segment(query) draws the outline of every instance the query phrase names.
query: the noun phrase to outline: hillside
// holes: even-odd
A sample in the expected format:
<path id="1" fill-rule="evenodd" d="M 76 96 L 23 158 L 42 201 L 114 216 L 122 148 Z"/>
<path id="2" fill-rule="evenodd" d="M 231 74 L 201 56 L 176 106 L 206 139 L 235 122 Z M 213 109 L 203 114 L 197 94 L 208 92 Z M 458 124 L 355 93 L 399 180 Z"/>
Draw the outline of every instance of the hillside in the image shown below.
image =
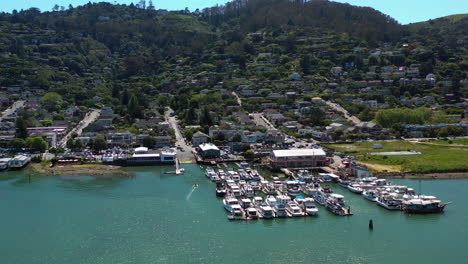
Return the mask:
<path id="1" fill-rule="evenodd" d="M 468 14 L 459 14 L 438 18 L 423 22 L 408 24 L 406 26 L 411 34 L 412 35 L 422 40 L 430 41 L 437 40 L 443 42 L 452 47 L 456 44 L 461 44 L 461 46 L 466 46 L 468 39 Z"/>
<path id="2" fill-rule="evenodd" d="M 260 111 L 274 107 L 288 119 L 292 119 L 306 126 L 324 126 L 339 118 L 307 105 L 314 96 L 338 102 L 352 114 L 359 115 L 362 120 L 371 121 L 380 108 L 431 106 L 435 104 L 459 102 L 468 92 L 466 85 L 468 65 L 466 58 L 466 19 L 459 16 L 426 23 L 403 26 L 388 16 L 373 9 L 320 0 L 310 1 L 264 0 L 235 0 L 224 5 L 191 12 L 145 9 L 132 5 L 115 5 L 107 3 L 90 4 L 61 11 L 43 12 L 33 8 L 11 14 L 0 14 L 0 85 L 5 105 L 24 96 L 35 102 L 44 102 L 49 92 L 54 92 L 52 98 L 63 97 L 60 104 L 47 106 L 44 112 L 36 111 L 35 122 L 52 119 L 70 107 L 111 107 L 119 117 L 115 119 L 117 129 L 123 130 L 133 125 L 136 119 L 149 119 L 162 113 L 165 106 L 171 106 L 184 124 L 208 126 L 220 123 L 237 111 Z M 237 91 L 242 97 L 242 109 L 233 96 L 231 91 Z M 452 114 L 464 111 L 458 108 L 447 111 Z M 438 120 L 451 120 L 442 115 Z"/>

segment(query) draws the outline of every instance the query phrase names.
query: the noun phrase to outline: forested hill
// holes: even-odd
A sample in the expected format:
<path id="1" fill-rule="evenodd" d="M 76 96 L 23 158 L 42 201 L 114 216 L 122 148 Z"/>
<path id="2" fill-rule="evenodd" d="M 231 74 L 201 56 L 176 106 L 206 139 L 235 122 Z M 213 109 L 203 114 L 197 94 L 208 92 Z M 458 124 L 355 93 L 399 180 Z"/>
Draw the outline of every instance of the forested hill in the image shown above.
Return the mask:
<path id="1" fill-rule="evenodd" d="M 395 69 L 420 64 L 420 72 L 415 77 L 424 77 L 430 73 L 455 83 L 453 90 L 439 89 L 440 93 L 452 93 L 458 96 L 463 93 L 459 88 L 460 81 L 465 79 L 466 73 L 466 18 L 453 19 L 449 22 L 436 20 L 427 24 L 403 26 L 388 16 L 373 9 L 320 0 L 309 1 L 273 0 L 234 0 L 224 5 L 191 12 L 187 10 L 175 11 L 157 10 L 152 6 L 145 6 L 141 0 L 138 5 L 116 5 L 108 3 L 87 4 L 79 7 L 56 8 L 51 12 L 42 12 L 36 8 L 0 14 L 0 87 L 20 86 L 33 91 L 39 90 L 55 92 L 65 96 L 70 104 L 93 106 L 93 96 L 101 97 L 104 104 L 117 107 L 126 90 L 139 95 L 142 101 L 162 93 L 183 94 L 212 87 L 219 83 L 229 86 L 228 82 L 234 78 L 245 78 L 263 81 L 287 80 L 292 73 L 304 74 L 319 94 L 323 89 L 319 84 L 335 78 L 330 69 L 340 67 L 349 72 L 343 79 L 361 80 L 373 77 L 366 77 L 369 70 L 380 66 Z M 436 90 L 426 91 L 410 86 L 412 95 L 432 93 Z M 396 95 L 404 94 L 405 89 L 398 89 Z"/>
<path id="2" fill-rule="evenodd" d="M 69 9 L 62 12 L 48 12 L 42 13 L 34 8 L 11 15 L 3 14 L 0 19 L 12 22 L 21 22 L 57 30 L 85 32 L 105 43 L 112 49 L 129 36 L 140 33 L 145 33 L 143 41 L 150 42 L 157 42 L 163 46 L 167 43 L 173 44 L 195 39 L 208 40 L 211 32 L 217 32 L 235 38 L 242 38 L 237 33 L 243 34 L 264 29 L 275 29 L 279 27 L 298 26 L 305 28 L 319 28 L 337 32 L 344 32 L 370 42 L 387 41 L 393 41 L 404 35 L 406 29 L 393 19 L 371 8 L 355 6 L 322 0 L 316 0 L 308 2 L 301 0 L 234 0 L 223 6 L 216 6 L 202 10 L 197 10 L 191 13 L 187 10 L 178 12 L 170 12 L 185 15 L 189 15 L 193 18 L 172 17 L 168 20 L 158 16 L 164 12 L 151 9 L 143 9 L 133 5 L 115 5 L 107 3 L 89 4 L 76 8 Z M 198 33 L 188 36 L 184 33 Z"/>
<path id="3" fill-rule="evenodd" d="M 290 25 L 295 25 L 303 27 L 318 27 L 337 32 L 345 32 L 353 36 L 359 37 L 371 42 L 382 41 L 394 41 L 405 34 L 405 28 L 397 23 L 394 19 L 380 12 L 368 7 L 360 7 L 334 2 L 323 0 L 306 1 L 302 0 L 235 0 L 227 3 L 225 6 L 217 6 L 203 10 L 203 16 L 213 25 L 228 28 L 231 24 L 239 25 L 242 32 L 254 32 L 260 29 L 267 28 L 275 28 Z"/>
<path id="4" fill-rule="evenodd" d="M 417 38 L 419 42 L 420 41 L 425 44 L 429 44 L 435 40 L 441 41 L 445 42 L 445 44 L 453 47 L 457 45 L 462 44 L 468 40 L 468 14 L 460 14 L 458 15 L 453 15 L 439 18 L 423 22 L 409 24 L 406 26 L 413 37 Z"/>

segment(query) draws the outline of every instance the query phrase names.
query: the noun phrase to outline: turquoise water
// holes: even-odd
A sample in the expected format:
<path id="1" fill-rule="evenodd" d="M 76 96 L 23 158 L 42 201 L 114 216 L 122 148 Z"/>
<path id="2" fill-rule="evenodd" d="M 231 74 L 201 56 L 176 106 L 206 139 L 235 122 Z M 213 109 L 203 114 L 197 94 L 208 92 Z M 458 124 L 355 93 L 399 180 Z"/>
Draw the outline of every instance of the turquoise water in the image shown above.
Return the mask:
<path id="1" fill-rule="evenodd" d="M 201 170 L 195 165 L 185 165 L 186 175 L 169 175 L 161 173 L 173 168 L 156 167 L 135 169 L 136 176 L 132 178 L 98 179 L 91 177 L 47 177 L 33 176 L 30 184 L 25 172 L 9 172 L 0 174 L 0 264 L 41 263 L 90 263 L 243 263 L 398 263 L 465 263 L 468 256 L 468 247 L 465 242 L 468 235 L 468 180 L 442 180 L 422 181 L 421 185 L 424 193 L 435 195 L 444 201 L 454 201 L 446 209 L 445 214 L 420 216 L 388 211 L 338 186 L 334 187 L 335 191 L 344 195 L 354 215 L 350 217 L 336 217 L 320 206 L 319 217 L 232 222 L 228 221 L 220 199 L 214 195 L 214 184 L 208 181 Z M 418 190 L 420 182 L 412 180 L 397 180 L 396 182 L 411 186 Z M 368 221 L 371 217 L 374 222 L 374 231 L 368 230 Z M 192 190 L 193 183 L 199 183 L 199 188 Z"/>

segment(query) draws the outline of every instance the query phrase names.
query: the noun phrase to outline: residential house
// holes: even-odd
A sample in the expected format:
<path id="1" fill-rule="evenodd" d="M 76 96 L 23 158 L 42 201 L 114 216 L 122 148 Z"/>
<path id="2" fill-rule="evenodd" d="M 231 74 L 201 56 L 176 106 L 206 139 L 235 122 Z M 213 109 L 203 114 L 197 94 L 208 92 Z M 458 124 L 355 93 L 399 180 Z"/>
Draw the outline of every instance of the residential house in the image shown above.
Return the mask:
<path id="1" fill-rule="evenodd" d="M 203 132 L 197 131 L 192 137 L 192 143 L 195 147 L 200 145 L 201 144 L 207 143 L 209 140 L 209 136 Z"/>
<path id="2" fill-rule="evenodd" d="M 108 144 L 112 146 L 117 146 L 128 145 L 134 142 L 134 135 L 130 132 L 126 131 L 128 132 L 118 133 L 107 133 L 106 138 Z"/>
<path id="3" fill-rule="evenodd" d="M 264 138 L 265 143 L 279 144 L 283 144 L 285 140 L 284 136 L 280 131 L 275 129 L 271 129 L 266 132 Z"/>
<path id="4" fill-rule="evenodd" d="M 155 147 L 168 147 L 172 145 L 171 138 L 172 140 L 171 136 L 156 136 L 154 137 L 155 141 Z"/>

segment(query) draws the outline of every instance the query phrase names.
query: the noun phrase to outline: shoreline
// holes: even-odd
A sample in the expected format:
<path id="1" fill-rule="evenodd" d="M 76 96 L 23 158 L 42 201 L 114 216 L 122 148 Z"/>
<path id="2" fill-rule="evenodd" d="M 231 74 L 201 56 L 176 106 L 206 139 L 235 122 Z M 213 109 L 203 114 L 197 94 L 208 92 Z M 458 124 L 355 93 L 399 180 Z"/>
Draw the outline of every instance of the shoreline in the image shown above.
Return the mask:
<path id="1" fill-rule="evenodd" d="M 459 172 L 441 172 L 419 173 L 404 172 L 382 173 L 374 173 L 375 176 L 381 178 L 385 178 L 392 179 L 390 178 L 401 179 L 420 179 L 424 180 L 439 179 L 468 179 L 468 172 L 463 172 L 457 171 Z"/>
<path id="2" fill-rule="evenodd" d="M 52 167 L 44 166 L 38 163 L 33 163 L 28 166 L 29 170 L 35 173 L 52 176 L 89 176 L 106 178 L 121 177 L 130 177 L 134 175 L 134 173 L 129 171 L 122 167 L 118 166 L 97 164 L 70 165 L 64 165 L 56 166 Z"/>

